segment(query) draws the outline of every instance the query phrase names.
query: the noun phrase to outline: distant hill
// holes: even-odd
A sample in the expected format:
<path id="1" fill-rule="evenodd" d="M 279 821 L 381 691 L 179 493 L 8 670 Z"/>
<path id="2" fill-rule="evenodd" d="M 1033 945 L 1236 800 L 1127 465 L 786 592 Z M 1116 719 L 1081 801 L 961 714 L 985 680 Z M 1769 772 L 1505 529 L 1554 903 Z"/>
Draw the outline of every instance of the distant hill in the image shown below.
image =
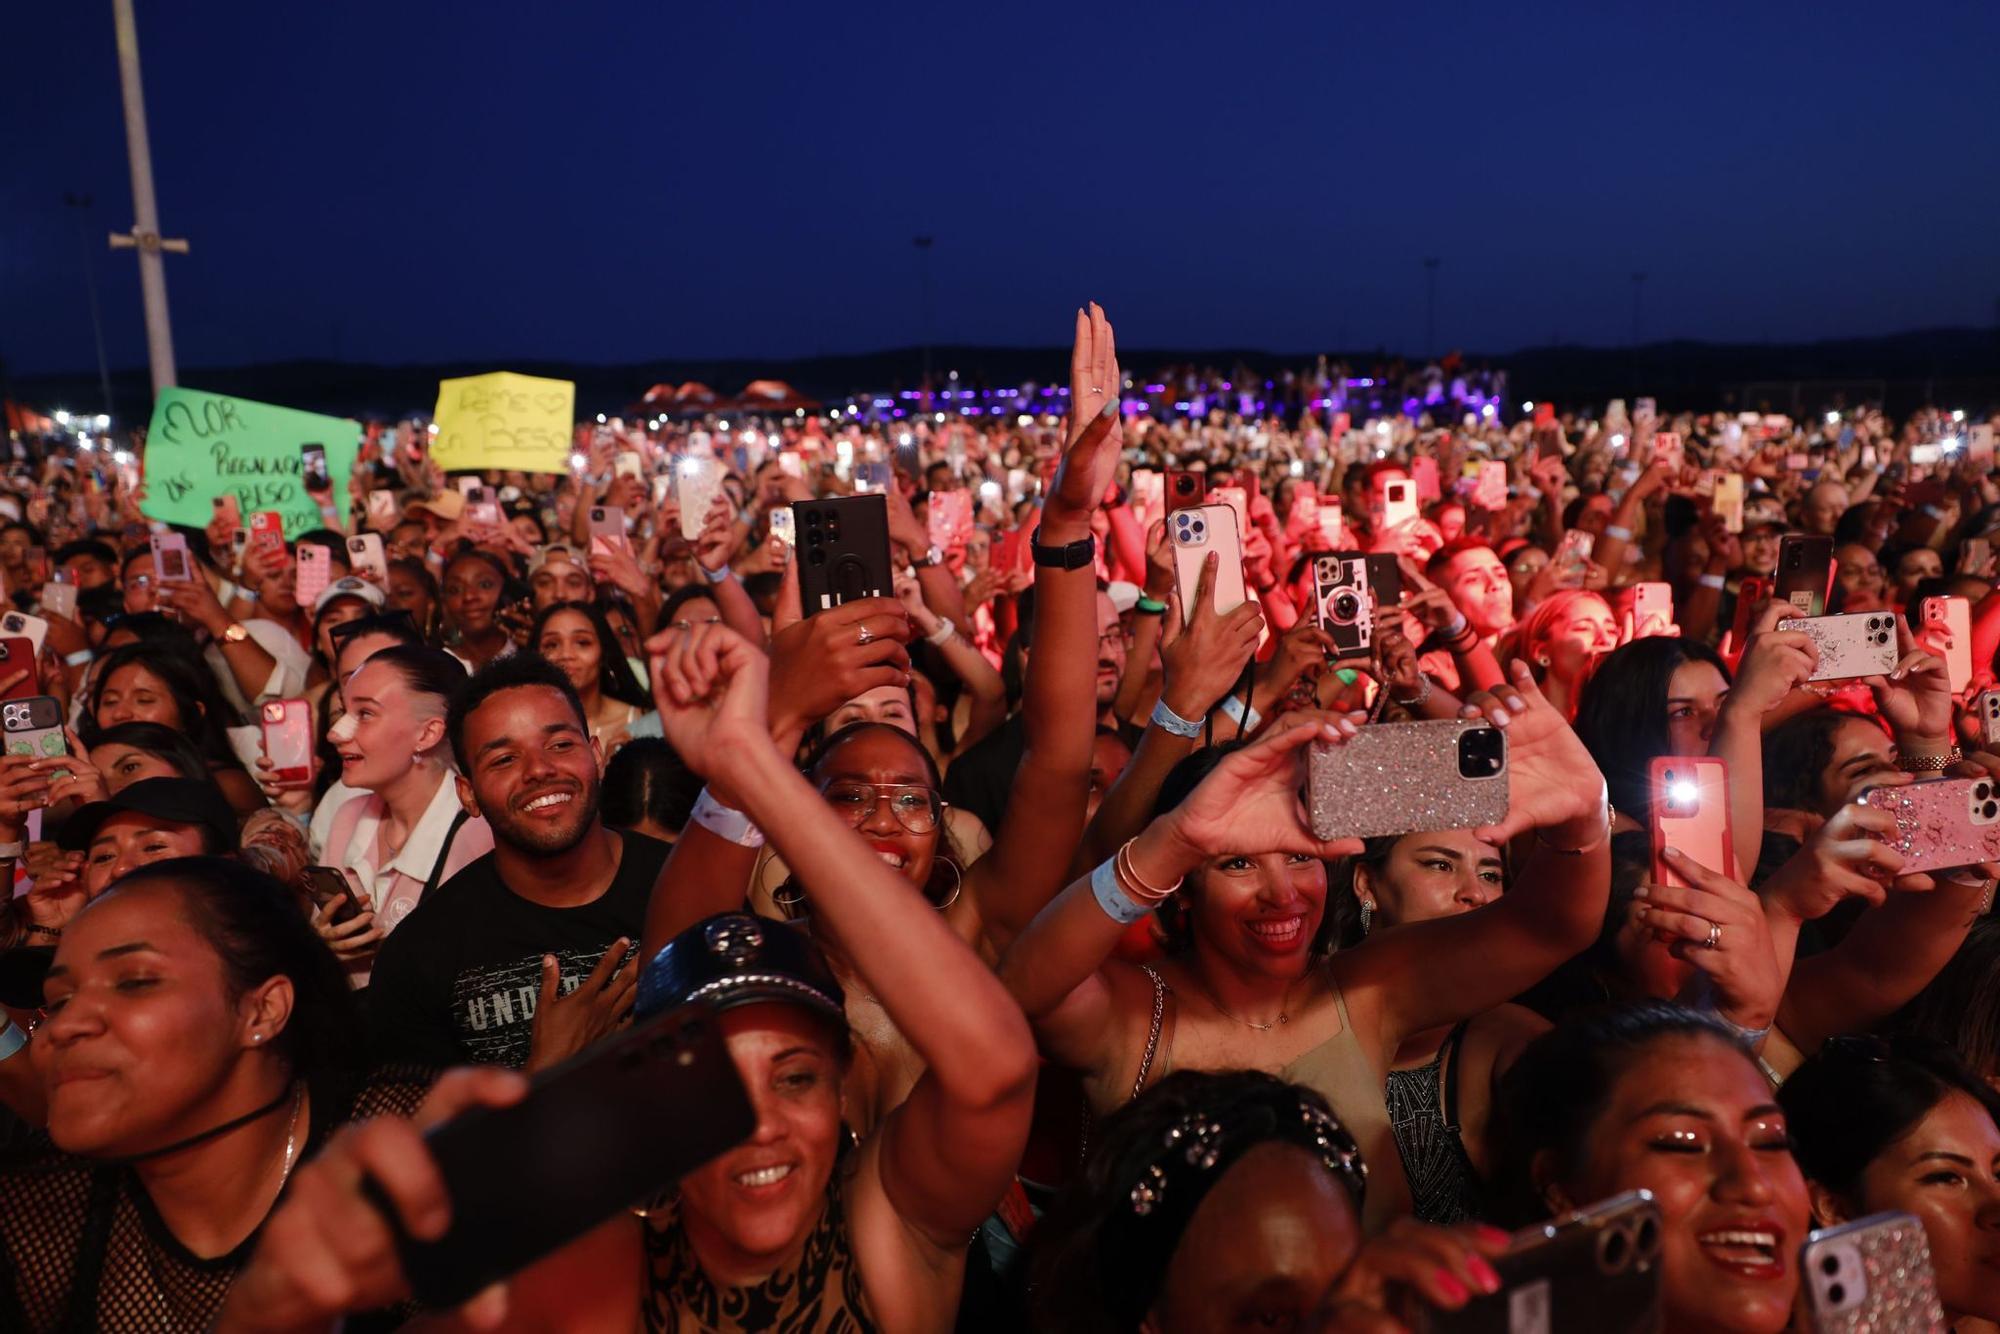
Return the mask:
<path id="1" fill-rule="evenodd" d="M 1927 400 L 1976 409 L 2000 402 L 2000 330 L 1955 328 L 1797 344 L 1670 342 L 1631 348 L 1564 346 L 1529 348 L 1498 356 L 1467 355 L 1468 365 L 1500 365 L 1509 371 L 1511 396 L 1569 404 L 1649 393 L 1665 408 L 1729 406 L 1807 411 L 1844 394 L 1848 402 L 1884 397 L 1894 412 Z M 907 347 L 869 353 L 785 360 L 668 358 L 617 365 L 583 365 L 529 360 L 392 366 L 312 361 L 181 369 L 182 384 L 316 411 L 388 417 L 432 409 L 439 378 L 503 369 L 576 381 L 579 413 L 620 412 L 656 383 L 696 380 L 730 396 L 755 378 L 778 378 L 817 398 L 835 400 L 851 392 L 915 387 L 921 377 L 922 349 Z M 1048 381 L 1066 374 L 1067 348 L 950 346 L 931 349 L 936 376 L 955 369 L 966 387 Z M 1260 372 L 1310 366 L 1317 354 L 1212 348 L 1124 350 L 1121 358 L 1135 373 L 1182 364 Z M 102 396 L 94 370 L 8 379 L 0 369 L 0 394 L 42 410 L 99 411 Z M 151 398 L 148 373 L 142 366 L 113 372 L 113 393 L 120 415 L 140 416 Z M 1391 362 L 1392 352 L 1353 350 L 1338 355 L 1356 369 Z"/>

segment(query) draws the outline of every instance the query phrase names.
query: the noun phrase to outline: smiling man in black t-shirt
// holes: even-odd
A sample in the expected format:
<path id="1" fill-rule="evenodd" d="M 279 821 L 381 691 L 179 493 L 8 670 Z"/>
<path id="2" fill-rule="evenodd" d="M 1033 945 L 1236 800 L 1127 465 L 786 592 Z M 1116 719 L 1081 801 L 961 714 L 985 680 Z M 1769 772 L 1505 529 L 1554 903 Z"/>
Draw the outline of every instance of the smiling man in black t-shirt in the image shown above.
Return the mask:
<path id="1" fill-rule="evenodd" d="M 668 845 L 637 834 L 608 830 L 599 819 L 602 755 L 589 733 L 582 706 L 564 673 L 537 656 L 523 654 L 497 660 L 474 676 L 448 712 L 447 730 L 460 771 L 459 792 L 468 811 L 488 821 L 495 849 L 428 894 L 382 946 L 367 994 L 373 1051 L 378 1059 L 440 1066 L 476 1063 L 543 1069 L 602 1036 L 629 1010 L 635 968 L 625 963 L 616 977 L 598 967 L 610 945 L 639 941 L 649 894 L 669 851 Z"/>

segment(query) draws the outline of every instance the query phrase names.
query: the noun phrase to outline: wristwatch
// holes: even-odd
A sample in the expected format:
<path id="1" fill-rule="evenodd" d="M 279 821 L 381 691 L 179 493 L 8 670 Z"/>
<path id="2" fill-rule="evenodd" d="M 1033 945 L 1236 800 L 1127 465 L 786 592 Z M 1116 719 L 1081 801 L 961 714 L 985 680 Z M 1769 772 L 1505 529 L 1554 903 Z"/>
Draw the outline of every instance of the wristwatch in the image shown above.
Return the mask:
<path id="1" fill-rule="evenodd" d="M 941 566 L 945 560 L 945 553 L 933 543 L 927 550 L 922 558 L 911 560 L 912 568 L 919 569 Z"/>
<path id="2" fill-rule="evenodd" d="M 1031 535 L 1031 558 L 1035 565 L 1072 571 L 1090 566 L 1095 559 L 1096 543 L 1094 535 L 1087 535 L 1079 540 L 1062 546 L 1052 547 L 1040 543 L 1040 528 L 1039 523 Z"/>
<path id="3" fill-rule="evenodd" d="M 222 633 L 220 637 L 225 643 L 240 643 L 249 639 L 249 631 L 239 622 L 232 622 Z"/>

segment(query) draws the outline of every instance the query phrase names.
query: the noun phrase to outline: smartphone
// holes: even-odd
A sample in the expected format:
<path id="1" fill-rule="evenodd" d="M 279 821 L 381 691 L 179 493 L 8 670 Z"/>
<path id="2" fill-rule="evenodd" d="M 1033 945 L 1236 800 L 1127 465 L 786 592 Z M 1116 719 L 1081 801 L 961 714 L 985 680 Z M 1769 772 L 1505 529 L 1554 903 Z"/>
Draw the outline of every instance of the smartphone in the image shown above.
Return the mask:
<path id="1" fill-rule="evenodd" d="M 1384 531 L 1392 531 L 1402 525 L 1419 517 L 1414 481 L 1398 480 L 1385 483 L 1382 525 Z"/>
<path id="2" fill-rule="evenodd" d="M 1508 499 L 1508 472 L 1506 462 L 1488 461 L 1478 464 L 1478 476 L 1470 498 L 1474 506 L 1490 511 L 1499 511 L 1506 507 Z"/>
<path id="3" fill-rule="evenodd" d="M 1926 1231 L 1916 1216 L 1899 1212 L 1883 1212 L 1843 1225 L 1810 1233 L 1799 1254 L 1811 1334 L 1930 1334 L 1948 1329 L 1936 1285 Z"/>
<path id="4" fill-rule="evenodd" d="M 1225 504 L 1206 504 L 1194 508 L 1174 510 L 1168 520 L 1168 537 L 1174 549 L 1176 581 L 1184 616 L 1191 617 L 1195 614 L 1195 595 L 1205 557 L 1213 551 L 1218 558 L 1212 593 L 1214 610 L 1223 615 L 1249 600 L 1243 577 L 1242 546 L 1234 509 Z"/>
<path id="5" fill-rule="evenodd" d="M 1372 653 L 1375 617 L 1373 600 L 1369 592 L 1366 561 L 1359 556 L 1345 554 L 1315 557 L 1314 564 L 1316 623 L 1333 639 L 1337 657 L 1357 656 Z"/>
<path id="6" fill-rule="evenodd" d="M 301 607 L 311 609 L 331 582 L 331 550 L 315 542 L 301 542 L 296 549 L 297 566 L 295 586 L 295 599 Z"/>
<path id="7" fill-rule="evenodd" d="M 1165 509 L 1165 478 L 1159 471 L 1147 468 L 1136 468 L 1131 472 L 1128 490 L 1128 503 L 1141 524 L 1148 525 L 1152 520 L 1162 517 Z"/>
<path id="8" fill-rule="evenodd" d="M 1684 462 L 1684 454 L 1682 438 L 1678 432 L 1655 432 L 1652 444 L 1652 456 L 1654 464 L 1667 466 L 1677 479 Z"/>
<path id="9" fill-rule="evenodd" d="M 1995 457 L 1996 429 L 1990 422 L 1969 426 L 1966 435 L 1966 456 L 1973 462 L 1991 465 Z"/>
<path id="10" fill-rule="evenodd" d="M 622 508 L 609 506 L 591 506 L 588 513 L 588 529 L 592 554 L 611 554 L 627 545 L 626 518 Z M 685 531 L 685 512 L 683 512 L 683 531 Z"/>
<path id="11" fill-rule="evenodd" d="M 1431 456 L 1418 456 L 1411 460 L 1410 470 L 1419 503 L 1433 502 L 1441 498 L 1442 494 L 1437 459 Z"/>
<path id="12" fill-rule="evenodd" d="M 309 866 L 303 869 L 308 890 L 316 908 L 321 908 L 330 902 L 337 905 L 328 920 L 330 924 L 339 924 L 359 915 L 368 909 L 343 871 L 336 867 Z"/>
<path id="13" fill-rule="evenodd" d="M 1594 550 L 1594 535 L 1586 530 L 1570 529 L 1565 532 L 1552 562 L 1557 572 L 1556 581 L 1558 588 L 1580 588 L 1587 578 L 1589 561 Z"/>
<path id="14" fill-rule="evenodd" d="M 639 479 L 643 477 L 643 458 L 637 451 L 618 451 L 614 461 L 614 476 L 621 476 Z"/>
<path id="15" fill-rule="evenodd" d="M 787 505 L 770 511 L 769 520 L 769 530 L 772 537 L 776 538 L 789 548 L 796 548 L 796 533 L 794 516 L 791 507 Z"/>
<path id="16" fill-rule="evenodd" d="M 804 469 L 802 460 L 797 450 L 783 447 L 777 455 L 779 470 L 783 474 L 800 480 L 804 480 Z"/>
<path id="17" fill-rule="evenodd" d="M 5 753 L 43 758 L 68 754 L 63 728 L 64 711 L 59 701 L 48 695 L 32 695 L 0 704 L 0 732 L 4 732 Z"/>
<path id="18" fill-rule="evenodd" d="M 1369 589 L 1374 608 L 1378 613 L 1384 608 L 1399 606 L 1403 599 L 1402 573 L 1398 558 L 1390 553 L 1371 553 L 1362 557 L 1367 568 Z"/>
<path id="19" fill-rule="evenodd" d="M 1533 427 L 1538 429 L 1552 426 L 1556 424 L 1556 406 L 1551 402 L 1539 402 L 1535 405 L 1532 421 Z"/>
<path id="20" fill-rule="evenodd" d="M 346 545 L 349 565 L 357 575 L 371 579 L 379 586 L 386 587 L 388 576 L 382 536 L 378 533 L 371 532 L 348 538 Z"/>
<path id="21" fill-rule="evenodd" d="M 1898 787 L 1871 787 L 1856 799 L 1861 804 L 1890 812 L 1896 820 L 1895 832 L 1882 840 L 1904 855 L 1903 873 L 1960 867 L 2000 859 L 2000 787 L 1990 778 L 1921 781 Z"/>
<path id="22" fill-rule="evenodd" d="M 1971 683 L 1973 672 L 1969 599 L 1954 597 L 1926 597 L 1922 610 L 1923 621 L 1927 631 L 1941 630 L 1949 636 L 1951 643 L 1941 654 L 1946 664 L 1950 687 L 1954 695 L 1962 694 Z M 6 632 L 7 618 L 0 615 L 0 632 Z"/>
<path id="23" fill-rule="evenodd" d="M 1754 618 L 1761 608 L 1773 595 L 1774 587 L 1771 579 L 1761 576 L 1744 576 L 1739 585 L 1730 640 L 1731 652 L 1737 655 L 1741 654 L 1754 625 Z"/>
<path id="24" fill-rule="evenodd" d="M 1213 488 L 1208 492 L 1211 502 L 1227 505 L 1234 513 L 1238 535 L 1247 534 L 1250 530 L 1247 491 L 1241 486 L 1225 484 Z"/>
<path id="25" fill-rule="evenodd" d="M 16 611 L 10 610 L 0 614 L 0 636 L 13 637 L 26 637 L 31 643 L 33 652 L 39 656 L 46 638 L 47 622 L 39 617 Z"/>
<path id="26" fill-rule="evenodd" d="M 239 497 L 233 493 L 227 493 L 212 498 L 213 520 L 232 530 L 241 526 L 242 521 Z"/>
<path id="27" fill-rule="evenodd" d="M 1345 743 L 1313 743 L 1309 753 L 1307 795 L 1312 830 L 1319 839 L 1397 835 L 1438 828 L 1475 828 L 1499 823 L 1510 808 L 1506 734 L 1483 721 L 1449 719 L 1367 725 Z"/>
<path id="28" fill-rule="evenodd" d="M 1809 681 L 1849 680 L 1892 673 L 1899 658 L 1895 614 L 1887 612 L 1866 612 L 1780 620 L 1776 628 L 1800 632 L 1812 640 L 1818 651 L 1818 664 Z"/>
<path id="29" fill-rule="evenodd" d="M 153 557 L 156 580 L 163 581 L 171 580 L 190 581 L 193 575 L 186 539 L 180 534 L 155 532 L 148 538 Z"/>
<path id="30" fill-rule="evenodd" d="M 388 532 L 397 525 L 399 518 L 399 509 L 395 493 L 388 490 L 378 490 L 367 493 L 366 510 L 368 525 L 379 532 Z"/>
<path id="31" fill-rule="evenodd" d="M 0 700 L 22 700 L 35 696 L 40 689 L 35 669 L 36 657 L 30 641 L 24 638 L 0 638 L 0 679 L 26 668 L 26 673 L 23 678 L 0 694 Z"/>
<path id="32" fill-rule="evenodd" d="M 1728 776 L 1725 762 L 1719 758 L 1660 756 L 1649 763 L 1653 873 L 1656 883 L 1689 888 L 1688 882 L 1673 872 L 1662 854 L 1671 847 L 1704 868 L 1733 879 L 1737 877 L 1729 808 Z"/>
<path id="33" fill-rule="evenodd" d="M 1454 1313 L 1418 1306 L 1407 1323 L 1416 1334 L 1654 1334 L 1661 1326 L 1662 1219 L 1650 1191 L 1640 1190 L 1621 1194 L 1558 1219 L 1516 1233 L 1507 1252 L 1490 1261 L 1502 1280 L 1499 1292 L 1475 1296 Z"/>
<path id="34" fill-rule="evenodd" d="M 453 479 L 454 486 L 469 503 L 481 498 L 485 488 L 482 478 L 477 474 L 462 474 Z"/>
<path id="35" fill-rule="evenodd" d="M 452 1226 L 437 1242 L 419 1242 L 402 1233 L 395 1210 L 371 1180 L 363 1185 L 396 1232 L 403 1269 L 418 1300 L 431 1309 L 448 1309 L 617 1214 L 655 1198 L 699 1166 L 750 1137 L 757 1119 L 713 1014 L 704 1006 L 686 1006 L 636 1023 L 536 1077 L 525 1099 L 507 1108 L 474 1108 L 427 1132 L 425 1139 L 450 1201 Z"/>
<path id="36" fill-rule="evenodd" d="M 1671 586 L 1665 582 L 1647 581 L 1634 585 L 1632 598 L 1633 638 L 1640 638 L 1666 633 L 1674 624 L 1674 609 Z"/>
<path id="37" fill-rule="evenodd" d="M 1740 534 L 1743 530 L 1744 506 L 1744 485 L 1741 473 L 1719 473 L 1716 478 L 1711 503 L 1711 510 L 1720 517 L 1727 533 Z"/>
<path id="38" fill-rule="evenodd" d="M 893 596 L 893 579 L 885 497 L 878 494 L 795 502 L 792 507 L 800 557 L 799 578 L 803 614 L 810 615 L 860 598 Z"/>
<path id="39" fill-rule="evenodd" d="M 1350 545 L 1345 527 L 1343 504 L 1340 498 L 1329 496 L 1319 499 L 1316 519 L 1322 538 L 1331 549 L 1340 550 Z"/>
<path id="40" fill-rule="evenodd" d="M 1177 510 L 1195 508 L 1204 504 L 1206 496 L 1206 476 L 1201 472 L 1170 469 L 1165 472 L 1164 489 L 1166 509 L 1170 513 Z"/>
<path id="41" fill-rule="evenodd" d="M 313 495 L 331 492 L 332 484 L 324 445 L 316 443 L 301 444 L 301 484 L 304 490 Z"/>
<path id="42" fill-rule="evenodd" d="M 1942 457 L 1942 447 L 1935 443 L 1912 445 L 1909 452 L 1909 461 L 1912 465 L 1923 466 L 1933 466 L 1939 463 Z M 1801 458 L 1805 456 L 1794 456 Z"/>
<path id="43" fill-rule="evenodd" d="M 1982 749 L 1989 753 L 2000 753 L 2000 689 L 1989 689 L 1981 692 L 1977 699 L 1975 707 L 1981 730 Z"/>
<path id="44" fill-rule="evenodd" d="M 249 525 L 252 544 L 268 550 L 282 550 L 284 546 L 284 535 L 282 518 L 277 511 L 255 511 L 251 516 Z"/>
<path id="45" fill-rule="evenodd" d="M 75 620 L 78 590 L 75 584 L 59 580 L 52 580 L 43 586 L 40 597 L 40 606 L 47 614 Z"/>
<path id="46" fill-rule="evenodd" d="M 1832 538 L 1787 533 L 1781 539 L 1773 595 L 1805 616 L 1816 617 L 1824 615 L 1833 579 L 1834 568 Z"/>
<path id="47" fill-rule="evenodd" d="M 273 767 L 273 780 L 278 787 L 301 788 L 310 785 L 312 776 L 313 727 L 311 705 L 303 699 L 267 700 L 260 708 L 263 750 Z"/>
<path id="48" fill-rule="evenodd" d="M 927 503 L 927 523 L 929 540 L 932 546 L 944 552 L 961 549 L 971 534 L 973 523 L 972 493 L 962 488 L 931 491 Z"/>
<path id="49" fill-rule="evenodd" d="M 676 464 L 676 486 L 682 536 L 690 542 L 698 538 L 705 524 L 710 509 L 723 481 L 725 470 L 721 461 L 712 458 L 688 457 Z"/>

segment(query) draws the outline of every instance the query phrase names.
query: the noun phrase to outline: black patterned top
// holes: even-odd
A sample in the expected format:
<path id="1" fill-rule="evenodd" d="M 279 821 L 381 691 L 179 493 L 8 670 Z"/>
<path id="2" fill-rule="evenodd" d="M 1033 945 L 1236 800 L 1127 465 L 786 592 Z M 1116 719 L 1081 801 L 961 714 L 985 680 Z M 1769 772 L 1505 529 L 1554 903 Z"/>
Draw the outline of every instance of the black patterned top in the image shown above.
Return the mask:
<path id="1" fill-rule="evenodd" d="M 650 1334 L 747 1334 L 752 1331 L 780 1334 L 874 1334 L 878 1327 L 868 1307 L 844 1212 L 845 1171 L 838 1168 L 831 1174 L 820 1219 L 809 1236 L 794 1268 L 776 1273 L 753 1287 L 717 1287 L 702 1269 L 680 1224 L 678 1196 L 649 1214 L 645 1235 L 650 1282 L 646 1300 L 646 1328 Z"/>

